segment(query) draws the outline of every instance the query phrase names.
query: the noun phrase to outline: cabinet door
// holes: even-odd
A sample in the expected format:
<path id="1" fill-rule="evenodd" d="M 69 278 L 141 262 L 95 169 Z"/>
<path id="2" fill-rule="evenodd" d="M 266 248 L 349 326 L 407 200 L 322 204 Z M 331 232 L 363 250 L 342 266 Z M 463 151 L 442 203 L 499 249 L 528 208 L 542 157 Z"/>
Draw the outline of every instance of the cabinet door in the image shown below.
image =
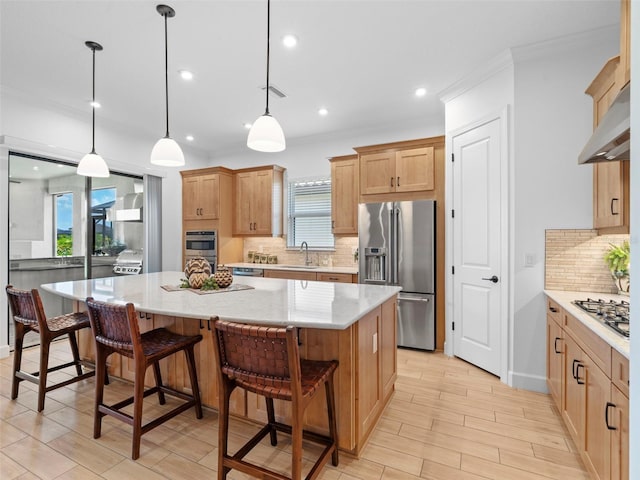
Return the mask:
<path id="1" fill-rule="evenodd" d="M 624 225 L 625 221 L 625 210 L 624 185 L 625 175 L 623 162 L 619 161 L 603 162 L 594 164 L 594 228 L 620 227 Z"/>
<path id="2" fill-rule="evenodd" d="M 358 345 L 357 396 L 359 404 L 357 427 L 358 425 L 358 441 L 362 440 L 374 426 L 378 412 L 382 405 L 382 389 L 379 356 L 379 333 L 380 307 L 369 313 L 358 321 L 357 341 Z"/>
<path id="3" fill-rule="evenodd" d="M 609 407 L 609 426 L 616 429 L 611 431 L 611 480 L 629 480 L 629 399 L 617 387 L 611 386 L 611 403 L 614 405 Z"/>
<path id="4" fill-rule="evenodd" d="M 357 235 L 358 231 L 358 195 L 359 191 L 358 164 L 357 157 L 349 160 L 331 162 L 331 169 L 332 233 L 335 235 Z"/>
<path id="5" fill-rule="evenodd" d="M 547 382 L 550 393 L 559 411 L 562 409 L 562 392 L 563 384 L 564 358 L 564 345 L 563 332 L 559 325 L 549 316 L 547 316 Z"/>
<path id="6" fill-rule="evenodd" d="M 182 188 L 183 216 L 183 220 L 197 220 L 201 219 L 200 214 L 200 202 L 199 198 L 200 182 L 200 178 L 196 176 L 183 177 Z"/>
<path id="7" fill-rule="evenodd" d="M 200 178 L 199 204 L 200 212 L 199 219 L 208 220 L 219 219 L 219 174 L 213 174 L 211 175 L 205 175 Z"/>
<path id="8" fill-rule="evenodd" d="M 563 404 L 562 415 L 566 425 L 570 433 L 574 440 L 579 451 L 584 449 L 584 422 L 585 416 L 584 412 L 585 402 L 585 384 L 580 384 L 575 377 L 578 369 L 582 383 L 584 381 L 584 367 L 576 368 L 580 364 L 584 365 L 583 360 L 583 353 L 581 349 L 570 336 L 565 335 L 564 339 L 565 349 L 565 392 Z"/>
<path id="9" fill-rule="evenodd" d="M 598 480 L 610 480 L 610 447 L 611 435 L 605 421 L 605 411 L 610 398 L 611 383 L 609 378 L 585 355 L 585 381 L 586 393 L 585 397 L 584 438 L 585 463 Z"/>
<path id="10" fill-rule="evenodd" d="M 380 337 L 380 354 L 381 370 L 383 393 L 382 398 L 385 399 L 393 392 L 395 380 L 397 375 L 397 305 L 396 297 L 384 303 L 381 310 Z"/>
<path id="11" fill-rule="evenodd" d="M 253 234 L 253 223 L 251 215 L 251 205 L 253 186 L 253 179 L 252 172 L 237 173 L 234 178 L 235 186 L 235 209 L 234 234 Z"/>
<path id="12" fill-rule="evenodd" d="M 360 156 L 360 186 L 362 195 L 395 192 L 395 153 L 376 153 L 374 154 L 364 154 Z"/>
<path id="13" fill-rule="evenodd" d="M 251 219 L 253 223 L 253 229 L 251 233 L 261 235 L 271 235 L 272 231 L 272 201 L 273 179 L 273 171 L 269 170 L 260 170 L 253 173 L 252 189 L 251 212 Z"/>
<path id="14" fill-rule="evenodd" d="M 426 147 L 396 152 L 396 192 L 426 191 L 434 189 L 434 147 Z"/>
<path id="15" fill-rule="evenodd" d="M 621 89 L 623 87 L 630 81 L 630 67 L 631 61 L 630 50 L 631 14 L 630 16 L 631 0 L 621 0 L 620 31 L 620 65 L 617 74 L 617 87 Z"/>

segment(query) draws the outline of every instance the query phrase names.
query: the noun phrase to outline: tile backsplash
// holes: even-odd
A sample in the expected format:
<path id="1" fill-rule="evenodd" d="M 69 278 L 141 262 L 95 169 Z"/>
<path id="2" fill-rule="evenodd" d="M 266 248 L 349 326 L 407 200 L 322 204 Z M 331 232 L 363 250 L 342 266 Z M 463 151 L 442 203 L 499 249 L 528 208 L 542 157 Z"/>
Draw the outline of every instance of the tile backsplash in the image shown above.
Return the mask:
<path id="1" fill-rule="evenodd" d="M 279 237 L 252 237 L 244 239 L 243 254 L 243 262 L 248 261 L 248 251 L 251 250 L 258 252 L 277 255 L 277 263 L 281 264 L 298 265 L 304 264 L 304 254 L 297 249 L 286 249 L 286 239 Z M 357 267 L 357 263 L 354 260 L 353 251 L 358 245 L 358 237 L 335 237 L 335 249 L 332 251 L 326 251 L 309 249 L 309 256 L 313 264 L 328 266 L 348 266 Z"/>
<path id="2" fill-rule="evenodd" d="M 610 244 L 620 244 L 625 240 L 629 240 L 629 235 L 623 234 L 598 236 L 596 230 L 584 229 L 574 229 L 570 230 L 546 230 L 545 235 L 545 289 L 610 293 L 617 293 L 617 288 L 613 280 L 603 257 Z"/>

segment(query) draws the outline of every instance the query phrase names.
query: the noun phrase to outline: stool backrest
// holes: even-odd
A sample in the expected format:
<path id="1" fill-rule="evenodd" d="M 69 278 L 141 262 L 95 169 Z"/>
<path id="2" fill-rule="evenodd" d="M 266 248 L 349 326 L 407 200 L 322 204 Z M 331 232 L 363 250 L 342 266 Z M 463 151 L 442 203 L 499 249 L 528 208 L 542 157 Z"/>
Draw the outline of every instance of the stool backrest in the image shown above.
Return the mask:
<path id="1" fill-rule="evenodd" d="M 30 326 L 34 326 L 39 328 L 43 331 L 48 330 L 44 309 L 41 298 L 37 289 L 27 290 L 16 289 L 11 285 L 7 285 L 6 290 L 8 300 L 14 321 Z"/>
<path id="2" fill-rule="evenodd" d="M 89 315 L 92 331 L 96 341 L 112 348 L 119 350 L 132 351 L 135 356 L 137 349 L 141 353 L 142 351 L 139 328 L 134 307 L 130 302 L 125 305 L 116 305 L 94 300 L 92 297 L 87 297 L 86 302 Z"/>
<path id="3" fill-rule="evenodd" d="M 294 392 L 298 389 L 301 380 L 299 352 L 297 340 L 296 329 L 291 326 L 280 328 L 241 324 L 219 320 L 214 320 L 219 365 L 223 374 L 261 387 L 278 388 L 289 388 Z"/>

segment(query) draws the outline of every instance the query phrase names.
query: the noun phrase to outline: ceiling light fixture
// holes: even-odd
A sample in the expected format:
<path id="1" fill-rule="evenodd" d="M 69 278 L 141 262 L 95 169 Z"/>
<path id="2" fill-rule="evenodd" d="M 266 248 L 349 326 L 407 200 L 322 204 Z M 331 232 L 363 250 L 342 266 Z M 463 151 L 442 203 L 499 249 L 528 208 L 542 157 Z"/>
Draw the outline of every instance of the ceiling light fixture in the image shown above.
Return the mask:
<path id="1" fill-rule="evenodd" d="M 251 129 L 252 125 L 251 123 L 247 122 L 243 124 L 244 128 L 249 129 Z"/>
<path id="2" fill-rule="evenodd" d="M 283 37 L 282 41 L 284 46 L 288 48 L 292 48 L 296 46 L 298 41 L 298 40 L 296 36 L 292 34 L 288 34 Z"/>
<path id="3" fill-rule="evenodd" d="M 427 92 L 426 88 L 422 87 L 415 89 L 415 94 L 417 97 L 421 97 L 425 96 Z"/>
<path id="4" fill-rule="evenodd" d="M 90 105 L 94 108 L 101 108 L 101 104 L 100 103 L 96 101 L 92 101 L 91 103 L 90 101 Z"/>
<path id="5" fill-rule="evenodd" d="M 187 80 L 192 80 L 194 76 L 193 73 L 187 70 L 179 70 L 179 73 L 182 79 Z"/>
<path id="6" fill-rule="evenodd" d="M 166 134 L 154 146 L 151 153 L 151 163 L 155 165 L 166 166 L 183 166 L 185 163 L 184 155 L 178 143 L 170 137 L 169 133 L 168 82 L 168 64 L 167 19 L 175 16 L 175 10 L 169 6 L 165 5 L 157 5 L 156 9 L 159 14 L 164 17 L 165 45 L 165 94 L 166 116 Z"/>
<path id="7" fill-rule="evenodd" d="M 254 150 L 264 152 L 279 152 L 285 150 L 286 144 L 284 134 L 280 125 L 276 119 L 270 115 L 269 108 L 269 75 L 270 53 L 270 0 L 267 0 L 267 58 L 266 81 L 266 106 L 265 113 L 254 122 L 249 132 L 247 140 L 247 146 Z"/>
<path id="8" fill-rule="evenodd" d="M 100 177 L 104 178 L 109 177 L 109 170 L 107 165 L 103 158 L 95 152 L 95 106 L 92 106 L 92 150 L 82 158 L 77 168 L 77 174 L 80 175 L 92 177 Z M 92 104 L 95 103 L 95 54 L 96 50 L 100 51 L 104 48 L 99 44 L 92 41 L 86 41 L 85 44 L 88 48 L 92 50 L 93 63 L 92 78 Z"/>
<path id="9" fill-rule="evenodd" d="M 318 114 L 322 116 L 324 116 L 328 115 L 328 111 L 327 109 L 323 107 L 318 110 Z"/>
<path id="10" fill-rule="evenodd" d="M 185 137 L 187 141 L 192 141 L 194 140 L 194 136 L 192 135 L 188 135 Z"/>

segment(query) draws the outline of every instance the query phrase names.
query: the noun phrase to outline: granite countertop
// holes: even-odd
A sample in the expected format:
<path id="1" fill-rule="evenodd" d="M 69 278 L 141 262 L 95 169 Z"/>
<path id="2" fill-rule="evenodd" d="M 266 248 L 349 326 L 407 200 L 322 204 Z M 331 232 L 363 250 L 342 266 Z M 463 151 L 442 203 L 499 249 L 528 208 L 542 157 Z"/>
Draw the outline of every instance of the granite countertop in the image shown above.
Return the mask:
<path id="1" fill-rule="evenodd" d="M 358 274 L 358 266 L 314 266 L 306 267 L 303 265 L 281 264 L 268 264 L 246 263 L 229 263 L 225 266 L 232 267 L 251 268 L 269 270 L 280 270 L 301 271 L 305 271 L 323 273 L 335 273 Z"/>
<path id="2" fill-rule="evenodd" d="M 344 329 L 355 323 L 364 315 L 394 296 L 400 291 L 400 287 L 292 280 L 236 276 L 233 283 L 254 287 L 246 290 L 201 294 L 185 289 L 167 291 L 160 287 L 164 285 L 178 286 L 184 272 L 159 272 L 145 274 L 51 283 L 40 285 L 46 291 L 70 299 L 83 301 L 90 296 L 97 300 L 118 304 L 133 303 L 139 312 L 202 319 L 218 316 L 226 320 L 276 326 L 290 325 L 309 328 Z"/>
<path id="3" fill-rule="evenodd" d="M 580 321 L 591 330 L 615 349 L 626 358 L 629 359 L 630 345 L 628 337 L 624 337 L 597 320 L 571 302 L 589 298 L 620 301 L 622 300 L 629 301 L 629 297 L 621 295 L 593 292 L 560 291 L 558 290 L 544 290 L 544 293 L 559 304 L 565 311 Z"/>

